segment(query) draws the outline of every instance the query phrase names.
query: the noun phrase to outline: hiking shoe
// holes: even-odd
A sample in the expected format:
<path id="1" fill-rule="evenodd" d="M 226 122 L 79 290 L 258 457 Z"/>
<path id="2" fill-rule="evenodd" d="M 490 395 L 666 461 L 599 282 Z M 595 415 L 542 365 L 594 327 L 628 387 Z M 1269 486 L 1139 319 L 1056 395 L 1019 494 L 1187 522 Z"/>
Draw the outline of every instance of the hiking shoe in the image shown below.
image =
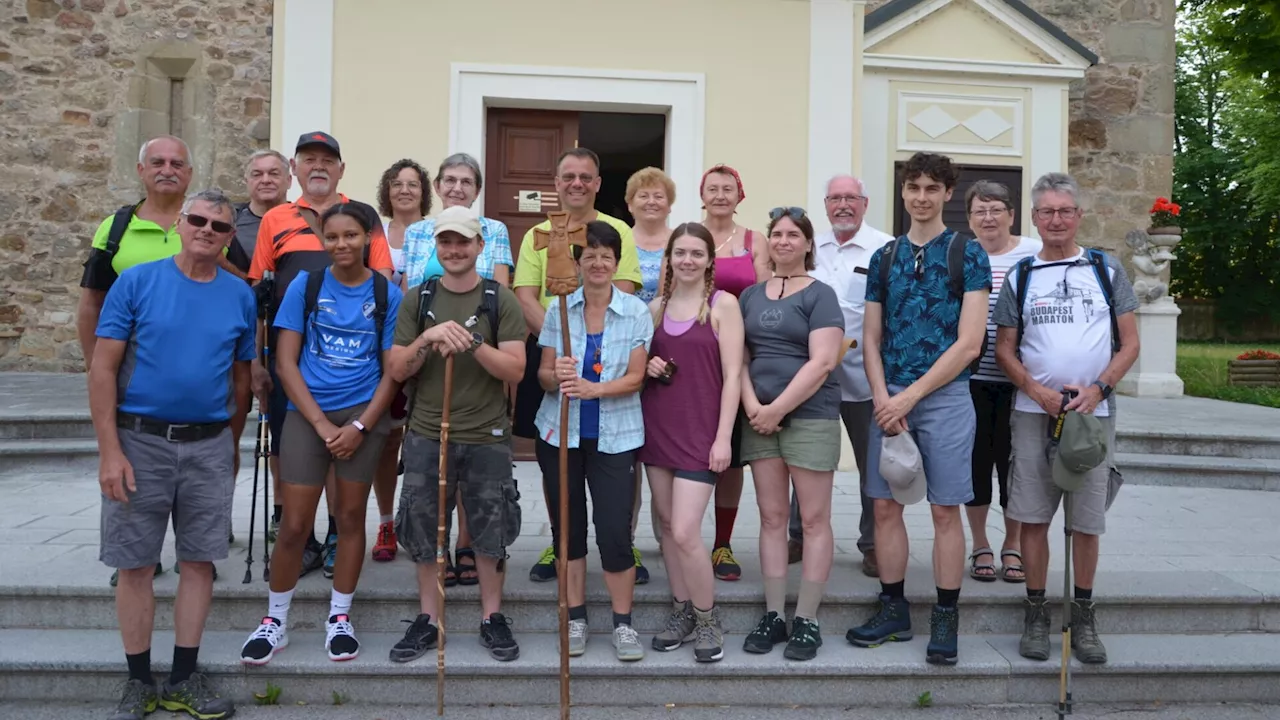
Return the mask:
<path id="1" fill-rule="evenodd" d="M 664 630 L 653 638 L 651 645 L 656 651 L 663 652 L 673 651 L 678 648 L 684 643 L 694 639 L 697 622 L 690 600 L 683 603 L 674 604 L 673 609 L 667 620 Z"/>
<path id="2" fill-rule="evenodd" d="M 288 643 L 287 631 L 276 618 L 268 616 L 263 618 L 260 624 L 251 634 L 242 647 L 241 656 L 241 664 L 252 665 L 265 665 L 272 659 L 275 653 L 287 647 Z"/>
<path id="3" fill-rule="evenodd" d="M 336 534 L 331 534 L 327 536 L 324 546 L 322 571 L 325 579 L 332 579 L 334 575 L 336 560 L 336 555 L 338 539 Z"/>
<path id="4" fill-rule="evenodd" d="M 741 576 L 741 568 L 728 544 L 714 548 L 711 556 L 714 573 L 717 579 L 728 581 L 738 581 Z"/>
<path id="5" fill-rule="evenodd" d="M 182 682 L 171 686 L 166 680 L 158 701 L 159 707 L 174 712 L 184 712 L 200 720 L 219 720 L 230 717 L 234 714 L 235 710 L 232 700 L 222 697 L 214 690 L 207 677 L 198 671 Z"/>
<path id="6" fill-rule="evenodd" d="M 357 657 L 359 652 L 359 643 L 354 634 L 354 628 L 347 614 L 340 614 L 329 617 L 326 623 L 326 648 L 329 658 L 334 661 L 344 661 L 351 660 Z"/>
<path id="7" fill-rule="evenodd" d="M 372 559 L 376 562 L 390 562 L 396 558 L 398 541 L 393 522 L 380 523 L 374 546 L 371 553 Z"/>
<path id="8" fill-rule="evenodd" d="M 640 585 L 647 584 L 650 579 L 650 574 L 647 568 L 643 565 L 640 553 L 638 549 L 633 547 L 633 552 L 635 563 L 635 584 Z"/>
<path id="9" fill-rule="evenodd" d="M 117 587 L 119 571 L 117 568 L 110 577 L 109 583 L 110 587 Z M 164 572 L 162 563 L 157 563 L 155 567 L 154 576 L 158 577 Z M 175 563 L 175 571 L 177 567 Z"/>
<path id="10" fill-rule="evenodd" d="M 694 613 L 696 620 L 694 654 L 696 661 L 706 663 L 720 661 L 723 657 L 723 639 L 724 633 L 721 621 L 719 607 L 714 607 L 706 612 L 694 608 Z"/>
<path id="11" fill-rule="evenodd" d="M 926 652 L 926 661 L 932 664 L 954 665 L 957 661 L 958 649 L 958 609 L 954 607 L 946 607 L 934 605 L 930 620 L 930 639 Z"/>
<path id="12" fill-rule="evenodd" d="M 846 639 L 855 646 L 870 648 L 878 647 L 886 642 L 903 642 L 913 638 L 910 617 L 910 603 L 904 598 L 893 599 L 882 593 L 877 600 L 876 613 L 863 625 L 850 629 L 846 635 Z"/>
<path id="13" fill-rule="evenodd" d="M 492 613 L 489 618 L 481 623 L 479 641 L 481 646 L 487 648 L 494 659 L 501 661 L 511 661 L 519 658 L 519 647 L 510 629 L 510 619 L 499 613 Z"/>
<path id="14" fill-rule="evenodd" d="M 534 582 L 548 582 L 557 579 L 557 572 L 555 550 L 554 546 L 550 546 L 544 550 L 536 563 L 532 566 L 529 576 L 530 580 Z"/>
<path id="15" fill-rule="evenodd" d="M 1026 598 L 1024 612 L 1024 627 L 1019 646 L 1019 652 L 1022 657 L 1035 660 L 1044 661 L 1048 659 L 1050 654 L 1050 620 L 1049 609 L 1044 597 L 1037 598 Z"/>
<path id="16" fill-rule="evenodd" d="M 784 651 L 784 658 L 795 660 L 809 660 L 816 657 L 817 651 L 822 644 L 818 623 L 814 620 L 798 617 L 794 617 L 791 635 Z"/>
<path id="17" fill-rule="evenodd" d="M 1095 606 L 1092 600 L 1074 600 L 1072 604 L 1072 616 L 1071 645 L 1076 658 L 1082 663 L 1093 664 L 1102 664 L 1107 662 L 1107 655 L 1105 647 L 1098 636 L 1096 624 Z"/>
<path id="18" fill-rule="evenodd" d="M 129 679 L 123 686 L 122 698 L 114 714 L 110 716 L 108 720 L 140 720 L 157 709 L 158 700 L 155 687 L 136 679 Z"/>
<path id="19" fill-rule="evenodd" d="M 570 619 L 568 623 L 568 629 L 569 643 L 568 652 L 569 656 L 574 657 L 584 655 L 588 637 L 588 628 L 586 619 L 578 620 Z"/>
<path id="20" fill-rule="evenodd" d="M 617 658 L 622 661 L 631 662 L 643 659 L 644 651 L 638 633 L 629 625 L 623 624 L 614 628 L 612 639 L 616 652 Z"/>
<path id="21" fill-rule="evenodd" d="M 394 645 L 389 655 L 391 661 L 399 663 L 407 663 L 422 657 L 428 650 L 436 648 L 440 638 L 438 628 L 430 622 L 432 618 L 426 614 L 419 614 L 416 619 L 409 621 L 402 621 L 410 624 L 403 638 Z"/>
<path id="22" fill-rule="evenodd" d="M 744 652 L 759 654 L 769 653 L 776 644 L 786 641 L 788 637 L 785 620 L 775 612 L 771 611 L 765 614 L 754 629 L 744 640 Z"/>
<path id="23" fill-rule="evenodd" d="M 325 546 L 321 544 L 312 536 L 307 539 L 304 549 L 299 577 L 304 577 L 311 572 L 321 568 L 324 564 L 325 550 Z"/>

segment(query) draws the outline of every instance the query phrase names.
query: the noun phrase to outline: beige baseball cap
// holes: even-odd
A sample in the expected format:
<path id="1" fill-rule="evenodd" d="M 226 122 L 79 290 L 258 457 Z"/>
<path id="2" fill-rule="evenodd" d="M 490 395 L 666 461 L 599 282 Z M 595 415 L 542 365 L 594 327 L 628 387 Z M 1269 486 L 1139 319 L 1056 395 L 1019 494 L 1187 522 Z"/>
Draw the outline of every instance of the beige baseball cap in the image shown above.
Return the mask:
<path id="1" fill-rule="evenodd" d="M 467 238 L 474 238 L 482 234 L 479 219 L 471 209 L 458 205 L 447 208 L 437 215 L 435 221 L 435 235 L 447 231 L 457 233 Z"/>
<path id="2" fill-rule="evenodd" d="M 896 435 L 883 437 L 879 466 L 879 470 L 889 487 L 894 500 L 903 505 L 915 504 L 924 499 L 927 493 L 927 484 L 921 454 L 910 432 L 903 432 Z"/>

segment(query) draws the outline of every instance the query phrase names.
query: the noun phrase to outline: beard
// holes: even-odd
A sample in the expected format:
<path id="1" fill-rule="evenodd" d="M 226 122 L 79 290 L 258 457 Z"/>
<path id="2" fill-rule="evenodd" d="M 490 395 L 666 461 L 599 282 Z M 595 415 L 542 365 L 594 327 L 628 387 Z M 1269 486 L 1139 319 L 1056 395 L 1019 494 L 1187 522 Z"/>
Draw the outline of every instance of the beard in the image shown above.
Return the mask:
<path id="1" fill-rule="evenodd" d="M 832 224 L 833 231 L 843 233 L 855 233 L 860 229 L 861 223 L 855 223 L 848 219 L 840 219 L 844 222 L 838 221 Z"/>

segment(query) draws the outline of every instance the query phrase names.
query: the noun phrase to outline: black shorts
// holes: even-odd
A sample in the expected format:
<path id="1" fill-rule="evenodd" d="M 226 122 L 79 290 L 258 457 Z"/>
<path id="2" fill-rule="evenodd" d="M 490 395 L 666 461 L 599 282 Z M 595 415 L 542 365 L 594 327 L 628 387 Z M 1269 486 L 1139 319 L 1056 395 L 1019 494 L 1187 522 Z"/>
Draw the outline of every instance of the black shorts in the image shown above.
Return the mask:
<path id="1" fill-rule="evenodd" d="M 524 376 L 517 387 L 516 401 L 512 434 L 517 437 L 536 439 L 539 435 L 535 422 L 537 413 L 545 394 L 538 381 L 537 374 L 543 352 L 536 336 L 531 334 L 526 340 L 526 366 Z"/>

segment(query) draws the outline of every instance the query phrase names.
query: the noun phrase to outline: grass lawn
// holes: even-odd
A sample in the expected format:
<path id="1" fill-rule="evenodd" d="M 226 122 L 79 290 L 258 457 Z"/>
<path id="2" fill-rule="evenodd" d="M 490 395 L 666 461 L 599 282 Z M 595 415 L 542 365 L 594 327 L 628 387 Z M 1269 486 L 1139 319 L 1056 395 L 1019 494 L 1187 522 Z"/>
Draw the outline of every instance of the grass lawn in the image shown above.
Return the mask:
<path id="1" fill-rule="evenodd" d="M 1228 361 L 1249 350 L 1260 349 L 1280 353 L 1280 344 L 1230 344 L 1179 342 L 1177 350 L 1177 372 L 1184 382 L 1187 395 L 1280 408 L 1280 388 L 1233 387 L 1228 384 Z"/>

